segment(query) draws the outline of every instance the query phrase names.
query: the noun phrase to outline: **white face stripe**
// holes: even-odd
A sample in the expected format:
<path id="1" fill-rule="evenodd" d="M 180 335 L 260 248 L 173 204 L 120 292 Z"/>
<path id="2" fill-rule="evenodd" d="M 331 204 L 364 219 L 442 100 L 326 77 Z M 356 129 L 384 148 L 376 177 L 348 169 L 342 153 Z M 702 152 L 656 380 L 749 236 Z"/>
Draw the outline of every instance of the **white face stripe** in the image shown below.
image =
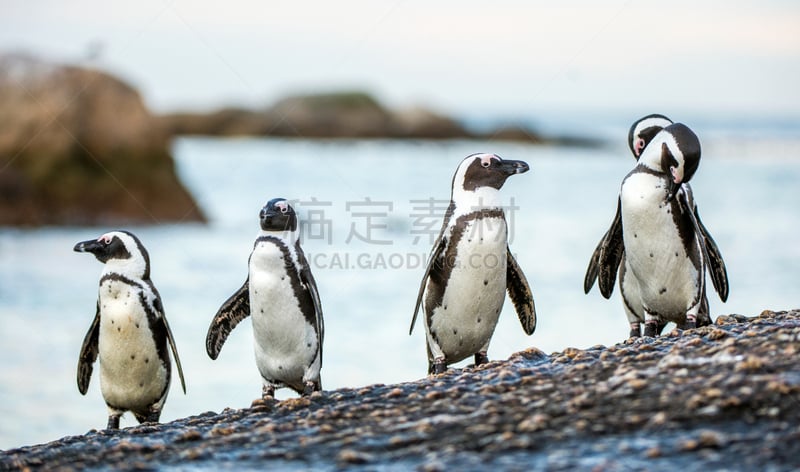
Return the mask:
<path id="1" fill-rule="evenodd" d="M 662 131 L 657 134 L 649 145 L 645 149 L 639 161 L 639 163 L 644 165 L 650 169 L 660 172 L 670 172 L 670 169 L 662 169 L 661 164 L 661 160 L 662 144 L 666 144 L 672 155 L 679 164 L 673 172 L 678 172 L 681 180 L 682 180 L 684 168 L 684 157 L 674 136 L 667 131 Z"/>
<path id="2" fill-rule="evenodd" d="M 288 212 L 289 207 L 287 202 L 285 200 L 283 201 L 279 201 L 274 204 L 275 207 L 279 209 L 282 213 L 284 213 Z"/>
<path id="3" fill-rule="evenodd" d="M 665 128 L 673 123 L 667 119 L 656 117 L 652 117 L 641 121 L 637 124 L 634 130 L 633 137 L 634 141 L 640 137 L 641 132 L 645 129 L 653 127 Z"/>
<path id="4" fill-rule="evenodd" d="M 140 250 L 136 240 L 127 233 L 119 231 L 114 231 L 103 234 L 97 241 L 108 243 L 115 237 L 122 241 L 127 251 L 132 256 L 128 259 L 111 259 L 106 262 L 104 272 L 114 272 L 131 277 L 138 278 L 143 277 L 147 268 L 147 263 L 143 254 Z"/>

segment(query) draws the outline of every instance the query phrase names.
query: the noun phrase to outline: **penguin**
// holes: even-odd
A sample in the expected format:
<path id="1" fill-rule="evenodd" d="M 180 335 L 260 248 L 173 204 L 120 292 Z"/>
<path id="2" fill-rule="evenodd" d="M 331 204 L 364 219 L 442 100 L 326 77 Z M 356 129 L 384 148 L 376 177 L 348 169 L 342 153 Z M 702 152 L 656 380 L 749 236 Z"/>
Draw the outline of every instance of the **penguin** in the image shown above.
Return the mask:
<path id="1" fill-rule="evenodd" d="M 621 244 L 621 238 L 613 239 L 609 238 L 617 224 L 621 223 L 618 212 L 611 228 L 600 241 L 592 255 L 584 281 L 584 292 L 589 293 L 598 275 L 600 254 L 603 250 L 610 251 L 623 251 L 619 257 L 619 282 L 623 305 L 630 327 L 629 338 L 641 337 L 641 325 L 645 320 L 644 313 L 636 284 L 626 277 L 624 249 L 622 247 L 612 248 L 606 246 L 611 243 Z M 680 186 L 687 195 L 706 246 L 708 257 L 707 264 L 714 286 L 723 302 L 727 301 L 728 291 L 727 271 L 719 249 L 714 240 L 702 222 L 689 183 L 684 183 Z M 662 114 L 652 114 L 641 118 L 631 125 L 628 135 L 628 145 L 634 157 L 637 161 L 645 148 L 658 132 L 674 122 Z M 704 289 L 697 319 L 698 327 L 712 324 L 707 296 Z M 613 291 L 613 280 L 618 268 L 614 267 L 604 271 L 605 276 L 612 278 L 601 283 L 601 293 L 608 299 Z M 666 321 L 660 319 L 656 332 L 661 333 L 666 325 Z"/>
<path id="2" fill-rule="evenodd" d="M 80 242 L 74 246 L 74 251 L 92 253 L 104 266 L 99 283 L 96 314 L 81 346 L 77 374 L 78 389 L 83 396 L 87 392 L 95 361 L 99 360 L 101 392 L 108 408 L 108 429 L 118 429 L 121 415 L 128 411 L 132 412 L 139 423 L 158 422 L 170 387 L 171 375 L 170 349 L 175 361 L 184 395 L 186 390 L 183 372 L 172 332 L 167 321 L 160 296 L 150 277 L 150 261 L 148 252 L 137 237 L 128 231 L 111 231 L 96 239 Z"/>
<path id="3" fill-rule="evenodd" d="M 299 242 L 298 221 L 294 210 L 285 198 L 274 198 L 261 209 L 259 216 L 261 229 L 248 262 L 249 269 L 248 276 L 241 288 L 222 304 L 211 322 L 206 339 L 206 350 L 212 360 L 217 358 L 224 343 L 230 333 L 245 317 L 252 316 L 255 358 L 262 380 L 262 400 L 273 399 L 276 388 L 288 387 L 305 397 L 322 389 L 321 382 L 322 352 L 324 333 L 323 315 L 316 283 Z"/>
<path id="4" fill-rule="evenodd" d="M 529 165 L 523 161 L 505 160 L 494 154 L 471 154 L 461 161 L 452 180 L 451 200 L 443 221 L 442 229 L 431 251 L 426 269 L 421 281 L 409 332 L 412 333 L 420 307 L 424 302 L 425 326 L 428 360 L 428 374 L 440 374 L 446 371 L 448 365 L 462 360 L 472 355 L 476 366 L 488 362 L 488 349 L 507 291 L 513 303 L 525 333 L 531 335 L 537 326 L 533 296 L 525 275 L 510 251 L 507 242 L 507 226 L 499 192 L 508 177 L 529 171 Z"/>
<path id="5" fill-rule="evenodd" d="M 688 127 L 679 122 L 666 127 L 656 135 L 643 151 L 637 165 L 625 178 L 621 186 L 617 214 L 601 251 L 598 264 L 601 292 L 610 294 L 613 289 L 614 274 L 624 254 L 625 279 L 629 277 L 640 300 L 645 320 L 645 336 L 656 336 L 659 323 L 671 321 L 688 329 L 695 328 L 705 288 L 705 269 L 710 256 L 688 195 L 682 185 L 691 180 L 699 165 L 701 151 L 699 139 Z"/>

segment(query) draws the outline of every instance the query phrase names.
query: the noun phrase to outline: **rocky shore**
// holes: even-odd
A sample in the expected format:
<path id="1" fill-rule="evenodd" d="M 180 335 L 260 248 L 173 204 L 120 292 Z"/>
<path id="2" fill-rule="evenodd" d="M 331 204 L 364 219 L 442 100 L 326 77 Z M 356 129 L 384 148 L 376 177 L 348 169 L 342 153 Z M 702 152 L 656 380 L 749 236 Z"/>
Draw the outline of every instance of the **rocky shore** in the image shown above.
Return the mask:
<path id="1" fill-rule="evenodd" d="M 264 403 L 259 400 L 249 409 L 205 413 L 162 425 L 148 424 L 113 432 L 96 431 L 35 446 L 6 451 L 0 455 L 0 468 L 129 469 L 184 467 L 203 470 L 263 468 L 333 470 L 350 467 L 368 470 L 485 470 L 491 468 L 518 470 L 749 470 L 786 471 L 800 468 L 800 310 L 768 312 L 750 318 L 739 315 L 720 316 L 712 326 L 583 350 L 569 348 L 549 356 L 533 348 L 477 368 L 453 369 L 442 375 L 398 385 L 378 385 L 316 393 L 310 397 Z"/>

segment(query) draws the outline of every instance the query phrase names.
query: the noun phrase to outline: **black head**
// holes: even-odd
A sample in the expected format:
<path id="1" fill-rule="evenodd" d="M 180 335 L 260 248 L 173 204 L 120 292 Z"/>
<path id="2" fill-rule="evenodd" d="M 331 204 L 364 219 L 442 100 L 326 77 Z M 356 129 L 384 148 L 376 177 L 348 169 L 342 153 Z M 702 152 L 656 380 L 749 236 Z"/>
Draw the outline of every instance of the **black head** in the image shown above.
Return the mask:
<path id="1" fill-rule="evenodd" d="M 676 123 L 666 127 L 659 133 L 655 137 L 640 158 L 639 164 L 657 172 L 666 174 L 669 181 L 669 199 L 673 198 L 680 186 L 690 181 L 699 166 L 701 151 L 699 139 L 693 131 L 682 123 Z"/>
<path id="2" fill-rule="evenodd" d="M 490 187 L 499 190 L 509 176 L 529 171 L 529 165 L 523 161 L 505 160 L 494 154 L 485 154 L 481 153 L 471 155 L 464 159 L 457 170 L 453 182 L 453 190 L 456 191 L 458 186 L 463 191 L 473 191 L 481 187 Z"/>
<path id="3" fill-rule="evenodd" d="M 101 263 L 119 263 L 131 270 L 133 274 L 143 278 L 148 278 L 150 265 L 149 254 L 140 241 L 133 233 L 121 230 L 104 233 L 97 239 L 80 242 L 74 246 L 74 251 L 92 253 Z"/>
<path id="4" fill-rule="evenodd" d="M 635 158 L 638 160 L 641 154 L 644 149 L 660 131 L 673 123 L 668 117 L 660 114 L 652 114 L 641 118 L 633 123 L 629 131 L 628 138 L 628 145 Z"/>
<path id="5" fill-rule="evenodd" d="M 285 198 L 274 198 L 267 203 L 261 210 L 259 215 L 261 228 L 265 231 L 296 231 L 297 227 L 297 217 L 295 211 Z"/>

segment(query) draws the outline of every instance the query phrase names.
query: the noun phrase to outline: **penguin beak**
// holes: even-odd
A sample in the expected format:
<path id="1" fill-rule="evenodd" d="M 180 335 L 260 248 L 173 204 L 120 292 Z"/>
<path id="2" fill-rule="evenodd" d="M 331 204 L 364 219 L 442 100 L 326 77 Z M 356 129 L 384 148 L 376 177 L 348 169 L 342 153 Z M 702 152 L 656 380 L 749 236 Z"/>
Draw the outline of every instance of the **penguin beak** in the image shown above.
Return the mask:
<path id="1" fill-rule="evenodd" d="M 101 243 L 97 240 L 90 240 L 86 241 L 80 242 L 74 246 L 73 250 L 76 252 L 87 252 L 95 254 L 103 247 Z"/>
<path id="2" fill-rule="evenodd" d="M 682 169 L 679 169 L 671 165 L 670 170 L 671 178 L 668 179 L 669 183 L 668 187 L 669 193 L 666 201 L 671 201 L 675 196 L 679 189 L 680 189 L 683 182 L 683 174 Z"/>
<path id="3" fill-rule="evenodd" d="M 524 161 L 512 160 L 503 160 L 500 165 L 499 170 L 504 173 L 508 176 L 519 174 L 527 172 L 530 168 L 528 164 Z"/>

